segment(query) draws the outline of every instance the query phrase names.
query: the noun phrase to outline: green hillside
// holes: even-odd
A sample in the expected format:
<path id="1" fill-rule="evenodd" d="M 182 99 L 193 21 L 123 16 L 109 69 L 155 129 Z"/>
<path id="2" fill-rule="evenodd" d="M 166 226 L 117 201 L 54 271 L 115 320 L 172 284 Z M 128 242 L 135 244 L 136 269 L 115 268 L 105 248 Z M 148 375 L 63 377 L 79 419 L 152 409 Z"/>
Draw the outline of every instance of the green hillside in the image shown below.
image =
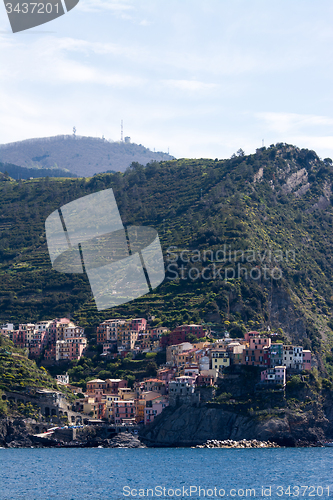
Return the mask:
<path id="1" fill-rule="evenodd" d="M 333 168 L 331 159 L 320 160 L 315 152 L 283 144 L 257 150 L 256 154 L 245 156 L 241 150 L 229 160 L 184 159 L 143 165 L 135 163 L 123 174 L 101 174 L 87 179 L 41 179 L 30 181 L 0 183 L 0 320 L 16 323 L 57 317 L 69 314 L 90 332 L 100 321 L 113 316 L 136 316 L 149 313 L 157 317 L 155 321 L 171 327 L 184 322 L 211 322 L 216 332 L 227 330 L 235 337 L 247 329 L 282 329 L 286 337 L 318 353 L 319 366 L 327 369 L 332 377 L 333 318 L 332 195 Z M 97 312 L 87 279 L 84 275 L 59 274 L 51 269 L 46 245 L 44 223 L 49 214 L 63 205 L 82 196 L 112 187 L 125 225 L 148 225 L 157 229 L 161 240 L 167 268 L 167 279 L 153 292 L 130 303 L 111 310 Z M 221 262 L 223 256 L 231 257 L 227 263 Z M 193 262 L 186 262 L 190 254 Z M 238 263 L 242 269 L 238 276 Z"/>
<path id="2" fill-rule="evenodd" d="M 76 175 L 68 171 L 57 168 L 27 168 L 15 165 L 8 163 L 0 163 L 0 180 L 9 176 L 14 180 L 18 180 L 22 179 L 26 180 L 31 178 L 42 177 L 77 177 Z"/>
<path id="3" fill-rule="evenodd" d="M 20 391 L 32 388 L 46 388 L 59 390 L 55 381 L 44 368 L 38 368 L 35 362 L 27 358 L 24 350 L 15 348 L 12 343 L 4 337 L 0 335 L 0 418 L 5 415 L 19 414 L 26 416 L 35 417 L 36 410 L 29 403 L 25 404 L 20 404 L 10 403 L 1 399 L 5 391 Z"/>

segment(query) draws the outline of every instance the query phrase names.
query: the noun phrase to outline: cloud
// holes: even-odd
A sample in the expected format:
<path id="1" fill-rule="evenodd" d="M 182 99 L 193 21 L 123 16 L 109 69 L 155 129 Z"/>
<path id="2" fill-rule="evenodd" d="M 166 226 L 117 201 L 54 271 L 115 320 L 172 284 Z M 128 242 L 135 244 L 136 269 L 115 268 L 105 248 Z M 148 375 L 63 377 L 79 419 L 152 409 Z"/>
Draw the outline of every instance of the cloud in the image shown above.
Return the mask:
<path id="1" fill-rule="evenodd" d="M 134 9 L 133 5 L 129 4 L 128 0 L 84 0 L 79 3 L 77 8 L 84 12 L 93 12 L 108 11 L 112 11 L 115 13 L 120 13 L 127 12 Z"/>
<path id="2" fill-rule="evenodd" d="M 266 123 L 269 129 L 275 132 L 283 134 L 284 133 L 288 133 L 308 127 L 329 126 L 333 126 L 333 119 L 325 116 L 318 115 L 302 114 L 279 112 L 264 112 L 262 113 L 256 113 L 255 116 Z"/>
<path id="3" fill-rule="evenodd" d="M 162 84 L 163 82 L 167 86 L 174 89 L 178 89 L 184 91 L 191 91 L 191 92 L 211 90 L 219 87 L 219 85 L 214 83 L 207 83 L 195 80 L 175 80 L 169 79 L 171 80 L 163 80 Z"/>
<path id="4" fill-rule="evenodd" d="M 333 157 L 333 135 L 329 136 L 300 135 L 296 136 L 291 136 L 289 142 L 298 146 L 314 150 L 325 156 L 328 155 Z"/>
<path id="5" fill-rule="evenodd" d="M 144 84 L 146 80 L 124 68 L 113 69 L 113 64 L 109 69 L 97 62 L 91 63 L 89 58 L 90 54 L 104 55 L 102 54 L 120 55 L 124 51 L 115 44 L 104 44 L 100 43 L 92 44 L 86 41 L 69 38 L 62 38 L 50 37 L 44 40 L 43 45 L 37 40 L 27 45 L 18 40 L 10 45 L 10 51 L 3 51 L 0 60 L 0 80 L 6 82 L 13 81 L 16 85 L 20 80 L 20 75 L 25 74 L 24 84 L 25 88 L 34 83 L 38 85 L 42 83 L 50 84 L 52 86 L 59 84 L 70 84 L 74 83 L 104 85 L 112 87 L 138 87 Z M 38 48 L 38 58 L 34 57 Z M 81 53 L 79 58 L 75 53 Z"/>

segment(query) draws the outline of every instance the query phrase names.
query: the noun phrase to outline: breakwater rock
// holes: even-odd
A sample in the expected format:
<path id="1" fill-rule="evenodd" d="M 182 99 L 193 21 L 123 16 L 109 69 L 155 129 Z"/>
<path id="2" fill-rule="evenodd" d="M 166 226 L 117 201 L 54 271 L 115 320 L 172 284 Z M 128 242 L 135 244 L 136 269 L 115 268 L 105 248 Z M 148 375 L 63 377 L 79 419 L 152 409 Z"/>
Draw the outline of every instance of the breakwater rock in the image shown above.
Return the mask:
<path id="1" fill-rule="evenodd" d="M 278 448 L 279 446 L 277 443 L 268 441 L 259 441 L 255 439 L 249 440 L 244 439 L 240 441 L 228 440 L 219 441 L 217 440 L 210 440 L 206 441 L 203 445 L 198 445 L 194 448 Z"/>

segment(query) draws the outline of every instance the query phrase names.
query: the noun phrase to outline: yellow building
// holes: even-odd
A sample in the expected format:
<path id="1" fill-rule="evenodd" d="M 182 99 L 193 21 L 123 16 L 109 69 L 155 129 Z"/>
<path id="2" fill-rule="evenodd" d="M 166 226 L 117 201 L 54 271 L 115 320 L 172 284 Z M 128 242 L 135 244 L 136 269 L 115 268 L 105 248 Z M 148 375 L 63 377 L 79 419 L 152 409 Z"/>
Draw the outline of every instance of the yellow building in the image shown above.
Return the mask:
<path id="1" fill-rule="evenodd" d="M 228 352 L 224 349 L 212 349 L 211 351 L 211 355 L 212 369 L 215 369 L 219 371 L 219 372 L 223 370 L 223 368 L 230 366 L 230 360 Z"/>

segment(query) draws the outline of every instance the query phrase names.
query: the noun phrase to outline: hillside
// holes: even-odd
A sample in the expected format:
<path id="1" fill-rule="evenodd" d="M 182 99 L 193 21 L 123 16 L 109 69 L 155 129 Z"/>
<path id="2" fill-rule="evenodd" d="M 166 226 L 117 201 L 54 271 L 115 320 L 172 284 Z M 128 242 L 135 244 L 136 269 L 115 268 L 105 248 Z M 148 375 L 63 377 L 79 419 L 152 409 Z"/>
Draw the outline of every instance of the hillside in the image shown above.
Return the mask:
<path id="1" fill-rule="evenodd" d="M 9 403 L 2 400 L 3 391 L 20 391 L 32 388 L 46 388 L 59 390 L 55 381 L 44 368 L 38 368 L 35 362 L 27 358 L 24 350 L 15 348 L 11 342 L 0 334 L 0 418 L 5 415 L 12 414 L 21 414 L 27 416 L 34 416 L 34 409 L 31 405 L 22 403 L 18 405 Z"/>
<path id="2" fill-rule="evenodd" d="M 110 171 L 119 171 L 124 172 L 134 161 L 145 165 L 151 161 L 160 161 L 174 159 L 170 155 L 160 152 L 153 152 L 141 145 L 122 142 L 112 142 L 98 138 L 68 135 L 37 139 L 31 139 L 8 144 L 0 145 L 0 162 L 17 165 L 24 168 L 66 170 L 80 177 L 88 177 L 98 173 Z M 19 178 L 38 177 L 32 173 L 27 177 L 22 176 Z M 48 176 L 56 177 L 52 173 Z"/>
<path id="3" fill-rule="evenodd" d="M 180 323 L 208 321 L 217 333 L 226 329 L 235 337 L 246 329 L 282 329 L 286 338 L 315 352 L 319 368 L 333 378 L 333 279 L 332 187 L 333 177 L 332 159 L 320 160 L 314 152 L 283 144 L 257 150 L 256 154 L 245 156 L 241 152 L 229 160 L 182 160 L 148 164 L 146 168 L 136 163 L 123 174 L 101 174 L 89 179 L 45 179 L 17 182 L 2 182 L 0 186 L 0 320 L 15 323 L 70 315 L 91 333 L 95 325 L 107 318 L 118 315 L 125 317 L 153 314 L 156 322 L 172 327 Z M 46 246 L 44 223 L 49 214 L 64 204 L 77 198 L 109 187 L 113 188 L 124 225 L 150 225 L 159 232 L 167 269 L 167 279 L 153 292 L 130 303 L 111 310 L 98 312 L 92 298 L 86 275 L 59 274 L 51 268 Z M 227 257 L 227 262 L 222 262 L 223 255 Z"/>
<path id="4" fill-rule="evenodd" d="M 55 168 L 30 168 L 22 167 L 8 163 L 0 163 L 0 181 L 5 180 L 8 176 L 15 180 L 27 180 L 31 178 L 50 177 L 78 177 L 72 173 L 67 170 Z"/>

